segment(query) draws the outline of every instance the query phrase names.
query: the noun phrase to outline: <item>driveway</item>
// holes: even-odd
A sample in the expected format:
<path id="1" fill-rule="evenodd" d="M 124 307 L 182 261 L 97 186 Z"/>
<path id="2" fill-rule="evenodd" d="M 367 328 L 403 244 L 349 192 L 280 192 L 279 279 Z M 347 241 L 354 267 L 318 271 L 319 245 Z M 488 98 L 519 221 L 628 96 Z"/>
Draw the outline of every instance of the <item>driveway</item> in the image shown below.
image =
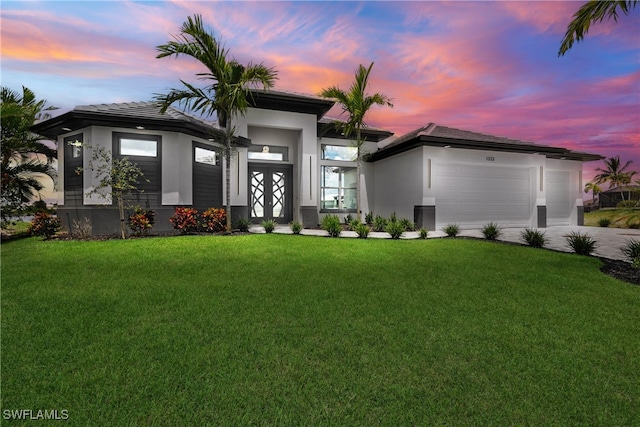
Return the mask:
<path id="1" fill-rule="evenodd" d="M 574 226 L 555 226 L 538 229 L 545 233 L 547 241 L 545 248 L 566 252 L 572 252 L 566 242 L 565 236 L 574 231 L 589 235 L 598 243 L 593 255 L 611 259 L 626 260 L 620 249 L 631 239 L 640 240 L 640 230 L 598 227 Z M 521 243 L 520 234 L 525 228 L 504 228 L 498 240 L 517 243 Z M 462 230 L 458 236 L 462 237 L 469 237 L 484 238 L 480 229 Z M 303 229 L 301 235 L 327 236 L 326 231 L 315 229 Z M 287 225 L 276 226 L 274 233 L 287 234 L 293 234 Z M 428 238 L 435 238 L 447 236 L 443 231 L 429 231 Z M 388 233 L 371 232 L 368 238 L 389 238 Z M 402 239 L 418 239 L 418 232 L 404 232 Z M 357 238 L 357 233 L 350 231 L 343 231 L 340 237 L 351 238 Z M 260 226 L 253 226 L 250 231 L 254 233 L 264 233 L 264 229 Z"/>

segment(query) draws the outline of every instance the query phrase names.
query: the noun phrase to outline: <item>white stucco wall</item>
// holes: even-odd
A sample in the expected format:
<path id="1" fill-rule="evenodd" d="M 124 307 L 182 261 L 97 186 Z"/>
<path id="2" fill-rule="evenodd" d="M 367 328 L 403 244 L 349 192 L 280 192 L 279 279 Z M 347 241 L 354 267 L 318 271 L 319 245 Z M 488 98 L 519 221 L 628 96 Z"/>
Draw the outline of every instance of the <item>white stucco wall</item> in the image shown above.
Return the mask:
<path id="1" fill-rule="evenodd" d="M 422 148 L 416 148 L 385 159 L 374 162 L 374 204 L 370 207 L 374 214 L 389 217 L 394 211 L 399 218 L 407 218 L 413 220 L 414 212 L 414 206 L 421 204 L 423 195 L 423 176 L 424 170 L 423 163 Z"/>

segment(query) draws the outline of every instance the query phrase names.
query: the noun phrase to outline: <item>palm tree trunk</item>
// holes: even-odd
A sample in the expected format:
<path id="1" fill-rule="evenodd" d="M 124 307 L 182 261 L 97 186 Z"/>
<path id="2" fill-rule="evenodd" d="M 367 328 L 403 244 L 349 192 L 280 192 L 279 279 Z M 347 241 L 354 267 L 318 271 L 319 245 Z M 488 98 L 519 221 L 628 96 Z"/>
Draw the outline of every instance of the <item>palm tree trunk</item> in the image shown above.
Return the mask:
<path id="1" fill-rule="evenodd" d="M 231 137 L 232 139 L 231 130 L 231 123 L 228 119 L 226 124 L 227 130 L 226 135 L 225 154 L 226 166 L 225 170 L 226 188 L 226 229 L 229 233 L 232 229 L 231 208 L 231 142 L 232 144 Z"/>
<path id="2" fill-rule="evenodd" d="M 117 197 L 118 205 L 120 220 L 120 225 L 121 237 L 122 239 L 126 239 L 125 221 L 124 216 L 124 202 L 122 194 L 115 197 Z"/>
<path id="3" fill-rule="evenodd" d="M 360 222 L 361 218 L 361 175 L 360 177 L 361 171 L 361 145 L 362 147 L 361 135 L 359 125 L 356 130 L 357 148 L 357 156 L 356 160 L 357 178 L 356 182 L 357 194 L 357 215 L 356 217 Z"/>

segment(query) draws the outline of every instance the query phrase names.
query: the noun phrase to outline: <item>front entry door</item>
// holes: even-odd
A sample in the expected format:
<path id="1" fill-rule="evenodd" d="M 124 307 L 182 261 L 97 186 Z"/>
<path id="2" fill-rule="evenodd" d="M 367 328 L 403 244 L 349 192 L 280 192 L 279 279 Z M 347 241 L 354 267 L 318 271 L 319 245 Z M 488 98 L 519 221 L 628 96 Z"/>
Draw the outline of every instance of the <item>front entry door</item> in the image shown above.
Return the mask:
<path id="1" fill-rule="evenodd" d="M 279 223 L 289 223 L 292 219 L 292 169 L 291 165 L 258 165 L 250 164 L 249 173 L 250 215 L 250 219 L 254 222 L 272 219 Z"/>

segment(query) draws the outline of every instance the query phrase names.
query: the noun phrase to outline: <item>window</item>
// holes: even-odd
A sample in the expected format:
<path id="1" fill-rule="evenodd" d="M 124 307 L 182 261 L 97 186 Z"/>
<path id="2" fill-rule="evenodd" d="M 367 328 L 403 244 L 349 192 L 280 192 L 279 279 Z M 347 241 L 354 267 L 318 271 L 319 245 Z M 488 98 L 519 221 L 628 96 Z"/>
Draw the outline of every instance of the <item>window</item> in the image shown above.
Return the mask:
<path id="1" fill-rule="evenodd" d="M 212 165 L 218 165 L 218 157 L 215 151 L 199 147 L 195 147 L 195 162 L 200 163 Z"/>
<path id="2" fill-rule="evenodd" d="M 356 161 L 357 157 L 357 147 L 348 146 L 326 145 L 322 145 L 322 159 L 325 160 L 352 161 Z"/>
<path id="3" fill-rule="evenodd" d="M 262 146 L 258 145 L 249 147 L 248 154 L 248 160 L 259 160 L 282 161 L 288 161 L 288 148 L 281 146 L 267 146 L 269 145 Z"/>
<path id="4" fill-rule="evenodd" d="M 321 209 L 355 210 L 357 207 L 357 169 L 350 167 L 322 166 L 321 189 Z"/>
<path id="5" fill-rule="evenodd" d="M 153 157 L 157 157 L 157 141 L 155 140 L 132 139 L 128 138 L 120 138 L 119 142 L 120 144 L 120 155 L 126 156 L 127 155 L 132 156 Z"/>

